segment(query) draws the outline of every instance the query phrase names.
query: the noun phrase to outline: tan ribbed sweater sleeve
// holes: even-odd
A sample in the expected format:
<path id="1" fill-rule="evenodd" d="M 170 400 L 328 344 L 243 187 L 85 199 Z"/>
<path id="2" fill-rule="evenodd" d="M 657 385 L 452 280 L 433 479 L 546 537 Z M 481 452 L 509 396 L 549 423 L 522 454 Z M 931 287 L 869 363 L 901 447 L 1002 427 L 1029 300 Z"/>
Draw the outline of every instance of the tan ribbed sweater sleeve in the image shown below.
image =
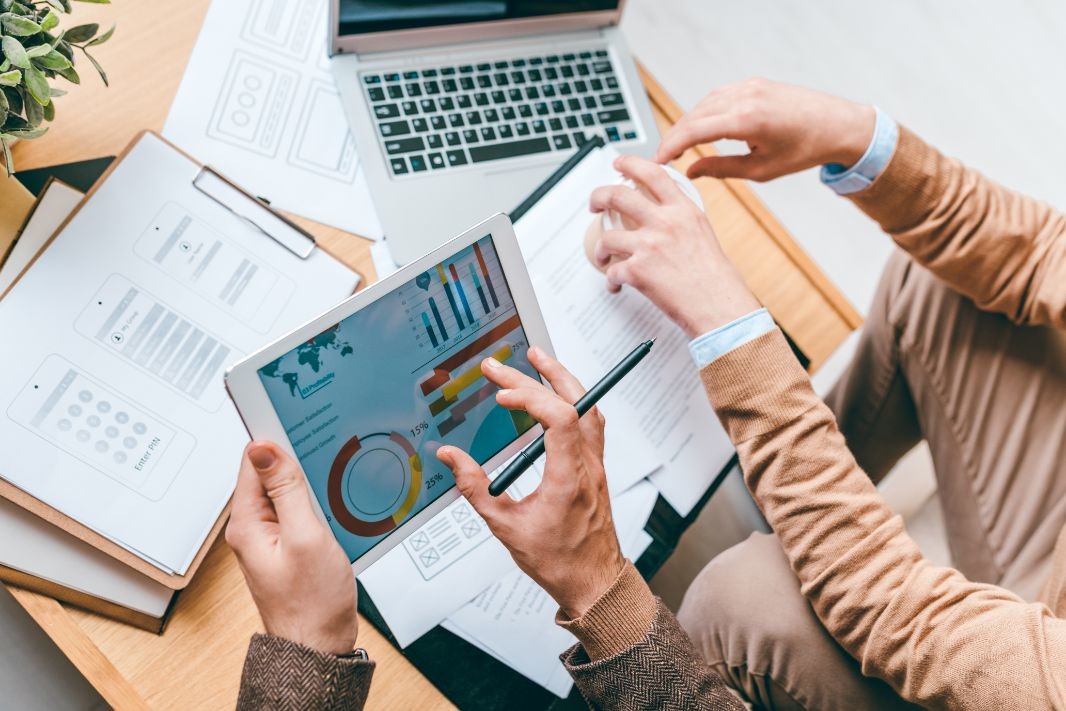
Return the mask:
<path id="1" fill-rule="evenodd" d="M 713 361 L 700 372 L 711 402 L 737 448 L 748 487 L 779 538 L 808 600 L 830 634 L 861 663 L 863 673 L 884 679 L 905 698 L 926 707 L 949 709 L 1066 709 L 1066 620 L 1058 619 L 1042 604 L 1028 604 L 1005 589 L 968 581 L 958 572 L 928 562 L 851 455 L 828 407 L 818 398 L 779 330 L 774 330 Z"/>
<path id="2" fill-rule="evenodd" d="M 970 297 L 981 309 L 1003 313 L 1018 323 L 1047 324 L 1066 328 L 1066 216 L 1043 203 L 1009 190 L 944 155 L 901 126 L 899 143 L 886 169 L 870 187 L 848 197 L 874 220 L 910 255 L 955 290 Z"/>

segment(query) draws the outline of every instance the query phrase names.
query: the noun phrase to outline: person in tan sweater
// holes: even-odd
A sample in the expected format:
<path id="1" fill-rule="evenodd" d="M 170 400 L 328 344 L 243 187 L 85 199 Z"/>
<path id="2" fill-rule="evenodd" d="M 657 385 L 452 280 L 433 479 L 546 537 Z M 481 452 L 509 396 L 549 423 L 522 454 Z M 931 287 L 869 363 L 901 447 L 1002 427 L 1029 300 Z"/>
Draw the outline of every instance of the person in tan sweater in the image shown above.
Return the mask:
<path id="1" fill-rule="evenodd" d="M 825 403 L 722 251 L 707 220 L 652 162 L 624 157 L 617 167 L 646 190 L 606 186 L 592 196 L 592 209 L 621 211 L 635 228 L 603 234 L 596 255 L 607 267 L 607 288 L 638 288 L 689 335 L 711 403 L 738 450 L 746 482 L 775 535 L 753 539 L 713 560 L 688 593 L 677 621 L 621 555 L 613 531 L 602 463 L 602 419 L 576 417 L 571 404 L 582 389 L 561 366 L 540 353 L 530 356 L 555 392 L 502 365 L 486 361 L 484 375 L 501 386 L 500 404 L 529 411 L 547 427 L 548 470 L 540 490 L 521 503 L 489 497 L 485 473 L 464 453 L 445 446 L 439 457 L 453 469 L 460 488 L 525 571 L 561 604 L 558 619 L 579 641 L 562 659 L 591 707 L 601 709 L 741 709 L 734 692 L 758 708 L 1066 709 L 1066 319 L 1066 216 L 1009 191 L 939 153 L 905 128 L 885 125 L 875 109 L 794 87 L 759 80 L 715 90 L 666 136 L 657 158 L 670 161 L 689 146 L 728 137 L 748 141 L 749 156 L 704 158 L 689 174 L 763 179 L 830 163 L 829 174 L 903 249 L 886 270 L 852 367 Z M 373 663 L 351 656 L 356 638 L 354 587 L 342 553 L 321 526 L 315 529 L 298 467 L 271 444 L 254 443 L 245 459 L 228 532 L 269 633 L 253 639 L 242 682 L 241 708 L 358 708 L 366 697 Z M 931 443 L 956 570 L 926 560 L 875 488 L 875 481 L 923 436 Z M 885 140 L 891 137 L 881 165 L 862 175 Z"/>

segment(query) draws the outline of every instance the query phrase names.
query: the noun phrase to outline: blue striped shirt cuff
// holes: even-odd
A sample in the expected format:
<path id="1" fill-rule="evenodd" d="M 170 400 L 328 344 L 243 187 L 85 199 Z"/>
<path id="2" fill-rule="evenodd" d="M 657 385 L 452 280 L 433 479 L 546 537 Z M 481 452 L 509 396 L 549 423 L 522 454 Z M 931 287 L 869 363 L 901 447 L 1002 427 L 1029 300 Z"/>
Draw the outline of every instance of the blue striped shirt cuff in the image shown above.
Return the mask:
<path id="1" fill-rule="evenodd" d="M 773 330 L 776 324 L 766 308 L 761 308 L 692 340 L 689 345 L 690 352 L 697 365 L 701 369 L 723 355 Z"/>
<path id="2" fill-rule="evenodd" d="M 863 156 L 856 164 L 849 168 L 839 164 L 829 164 L 822 167 L 820 177 L 823 183 L 840 195 L 852 194 L 864 190 L 882 173 L 892 157 L 898 140 L 899 132 L 898 125 L 878 107 L 874 107 L 876 115 L 875 129 L 873 137 Z"/>

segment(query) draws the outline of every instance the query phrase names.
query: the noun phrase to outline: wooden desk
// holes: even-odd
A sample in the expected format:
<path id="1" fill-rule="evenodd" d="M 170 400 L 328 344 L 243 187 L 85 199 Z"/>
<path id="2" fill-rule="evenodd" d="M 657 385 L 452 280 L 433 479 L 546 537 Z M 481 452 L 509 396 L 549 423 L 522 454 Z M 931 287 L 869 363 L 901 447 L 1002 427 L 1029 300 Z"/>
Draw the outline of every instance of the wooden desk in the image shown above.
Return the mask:
<path id="1" fill-rule="evenodd" d="M 233 709 L 247 640 L 261 624 L 230 549 L 219 539 L 191 586 L 181 595 L 166 632 L 161 637 L 59 604 L 50 598 L 13 588 L 12 593 L 110 704 L 119 709 Z M 113 81 L 106 91 L 91 71 L 83 72 L 85 83 L 58 101 L 58 116 L 48 136 L 15 146 L 16 162 L 22 170 L 118 153 L 143 127 L 161 130 L 210 0 L 116 0 L 114 5 L 76 5 L 75 22 L 119 22 L 115 38 L 96 52 Z M 699 186 L 720 240 L 755 292 L 818 368 L 862 319 L 743 182 L 705 180 Z M 379 663 L 368 709 L 423 709 L 452 708 L 451 704 L 368 623 L 362 624 L 359 641 Z M 373 280 L 368 241 L 301 219 L 329 251 Z M 643 77 L 661 129 L 678 119 L 682 111 L 646 72 Z M 678 162 L 683 167 L 700 156 L 693 150 Z"/>

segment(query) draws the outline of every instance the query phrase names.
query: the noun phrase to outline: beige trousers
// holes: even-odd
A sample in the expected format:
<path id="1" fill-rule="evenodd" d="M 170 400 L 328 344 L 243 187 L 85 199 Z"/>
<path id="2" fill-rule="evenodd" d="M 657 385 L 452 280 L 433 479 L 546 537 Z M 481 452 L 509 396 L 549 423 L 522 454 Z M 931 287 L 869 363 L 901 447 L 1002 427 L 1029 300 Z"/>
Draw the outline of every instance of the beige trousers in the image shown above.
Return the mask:
<path id="1" fill-rule="evenodd" d="M 1029 600 L 1061 601 L 1066 587 L 1066 565 L 1059 564 L 1051 582 L 1053 549 L 1066 521 L 1066 334 L 1049 328 L 1016 326 L 1003 316 L 979 311 L 972 302 L 945 286 L 900 252 L 887 264 L 853 362 L 827 399 L 858 462 L 876 483 L 921 439 L 929 441 L 954 565 L 970 579 L 1002 585 Z M 832 710 L 912 708 L 880 680 L 862 676 L 859 666 L 822 628 L 803 596 L 776 538 L 758 534 L 718 556 L 701 572 L 685 596 L 678 617 L 711 666 L 754 708 Z"/>

